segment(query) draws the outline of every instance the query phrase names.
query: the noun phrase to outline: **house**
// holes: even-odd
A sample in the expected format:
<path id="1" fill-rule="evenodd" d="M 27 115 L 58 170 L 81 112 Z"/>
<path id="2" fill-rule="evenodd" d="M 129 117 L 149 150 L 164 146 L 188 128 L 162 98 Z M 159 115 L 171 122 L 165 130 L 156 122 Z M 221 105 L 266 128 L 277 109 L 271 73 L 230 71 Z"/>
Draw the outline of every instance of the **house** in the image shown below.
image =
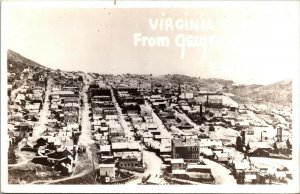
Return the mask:
<path id="1" fill-rule="evenodd" d="M 250 124 L 250 121 L 246 120 L 242 120 L 240 121 L 236 121 L 236 123 L 235 123 L 238 128 L 240 129 L 244 129 L 249 128 Z"/>
<path id="2" fill-rule="evenodd" d="M 142 158 L 142 153 L 140 152 L 132 152 L 132 154 L 127 153 L 123 153 L 121 158 L 119 160 L 118 165 L 120 168 L 129 169 L 135 169 L 139 167 L 143 168 L 142 167 L 143 163 Z"/>
<path id="3" fill-rule="evenodd" d="M 149 143 L 145 145 L 149 145 L 152 150 L 158 154 L 160 150 L 160 144 L 161 146 L 160 142 L 156 141 L 150 141 L 152 142 L 147 142 Z"/>
<path id="4" fill-rule="evenodd" d="M 179 129 L 183 129 L 188 130 L 189 129 L 193 129 L 194 127 L 185 120 L 182 121 L 182 122 L 177 125 L 177 126 Z"/>
<path id="5" fill-rule="evenodd" d="M 130 152 L 135 151 L 139 151 L 141 150 L 141 146 L 140 146 L 139 142 L 135 141 L 137 142 L 120 142 L 112 143 L 112 152 L 126 152 L 126 151 Z"/>
<path id="6" fill-rule="evenodd" d="M 185 170 L 186 168 L 186 164 L 183 159 L 184 158 L 179 158 L 177 159 L 171 159 L 171 163 L 172 173 L 173 171 L 174 170 Z"/>
<path id="7" fill-rule="evenodd" d="M 287 175 L 285 171 L 275 171 L 274 176 L 277 180 L 282 182 L 286 181 L 287 177 Z"/>
<path id="8" fill-rule="evenodd" d="M 277 167 L 276 171 L 274 173 L 275 178 L 276 178 L 280 181 L 286 181 L 286 178 L 288 178 L 292 179 L 292 174 L 286 167 L 282 165 L 282 166 Z"/>
<path id="9" fill-rule="evenodd" d="M 199 181 L 199 180 L 204 181 L 204 180 L 212 182 L 214 179 L 212 175 L 211 168 L 207 165 L 203 163 L 199 164 L 188 164 L 186 168 L 187 175 L 188 175 L 190 179 L 194 180 Z"/>
<path id="10" fill-rule="evenodd" d="M 278 141 L 273 144 L 274 150 L 276 154 L 288 154 L 290 153 L 290 149 L 289 149 L 286 141 L 278 142 Z"/>
<path id="11" fill-rule="evenodd" d="M 111 128 L 113 129 L 109 129 L 109 140 L 114 137 L 125 137 L 125 133 L 123 129 L 121 128 Z"/>
<path id="12" fill-rule="evenodd" d="M 260 169 L 254 166 L 249 160 L 250 159 L 244 159 L 240 162 L 235 162 L 233 165 L 233 167 L 234 173 L 237 179 L 237 182 L 241 184 L 255 184 L 260 182 L 260 177 L 261 179 L 260 173 Z"/>
<path id="13" fill-rule="evenodd" d="M 98 174 L 100 178 L 100 181 L 104 183 L 107 183 L 115 180 L 115 164 L 99 164 L 99 169 Z"/>
<path id="14" fill-rule="evenodd" d="M 78 114 L 77 114 L 70 112 L 65 112 L 64 117 L 64 122 L 67 123 L 77 123 L 78 121 Z"/>
<path id="15" fill-rule="evenodd" d="M 142 134 L 143 142 L 145 143 L 153 141 L 153 134 L 152 133 L 148 131 L 149 132 L 145 132 Z"/>
<path id="16" fill-rule="evenodd" d="M 160 156 L 164 155 L 164 156 L 172 158 L 171 157 L 172 148 L 171 143 L 171 139 L 162 139 L 160 144 L 159 153 Z"/>
<path id="17" fill-rule="evenodd" d="M 107 123 L 103 120 L 94 120 L 92 124 L 92 129 L 96 132 L 100 133 L 104 135 L 107 135 L 109 130 Z"/>
<path id="18" fill-rule="evenodd" d="M 109 120 L 113 119 L 117 119 L 118 117 L 118 113 L 115 107 L 106 107 L 108 108 L 103 108 L 103 117 L 106 119 L 111 119 Z"/>
<path id="19" fill-rule="evenodd" d="M 269 156 L 269 154 L 273 149 L 269 144 L 268 142 L 249 142 L 246 149 L 247 149 L 247 151 L 248 155 L 253 156 L 261 156 L 265 157 Z"/>
<path id="20" fill-rule="evenodd" d="M 244 172 L 244 184 L 256 184 L 260 182 L 260 178 L 259 173 L 260 173 L 260 169 L 257 168 L 252 165 L 254 164 L 250 164 L 250 168 L 245 171 Z"/>
<path id="21" fill-rule="evenodd" d="M 215 157 L 218 162 L 222 162 L 225 163 L 229 161 L 229 158 L 228 153 L 216 153 Z"/>
<path id="22" fill-rule="evenodd" d="M 71 112 L 77 114 L 79 113 L 79 103 L 71 103 L 70 102 L 62 104 L 62 111 L 65 112 Z"/>
<path id="23" fill-rule="evenodd" d="M 208 97 L 207 95 L 208 100 L 207 98 L 206 106 L 210 108 L 222 108 L 223 106 L 223 99 L 221 98 L 208 98 Z"/>
<path id="24" fill-rule="evenodd" d="M 97 153 L 98 155 L 107 156 L 111 155 L 111 145 L 101 145 L 99 151 Z"/>
<path id="25" fill-rule="evenodd" d="M 114 137 L 110 137 L 110 142 L 113 143 L 127 142 L 127 138 L 122 136 L 116 136 Z"/>

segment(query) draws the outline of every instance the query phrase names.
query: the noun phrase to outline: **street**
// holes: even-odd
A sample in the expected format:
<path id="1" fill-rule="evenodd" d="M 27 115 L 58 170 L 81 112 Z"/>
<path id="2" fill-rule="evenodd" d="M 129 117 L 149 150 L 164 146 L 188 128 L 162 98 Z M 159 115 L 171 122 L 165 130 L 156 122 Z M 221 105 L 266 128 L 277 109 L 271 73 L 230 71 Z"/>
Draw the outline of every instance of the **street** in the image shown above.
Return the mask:
<path id="1" fill-rule="evenodd" d="M 231 176 L 231 171 L 226 168 L 220 164 L 208 159 L 203 159 L 203 162 L 208 165 L 211 169 L 213 177 L 215 178 L 216 184 L 237 184 L 235 179 L 234 178 L 232 174 Z"/>
<path id="2" fill-rule="evenodd" d="M 39 120 L 37 125 L 35 127 L 34 125 L 33 133 L 32 135 L 35 140 L 39 138 L 40 137 L 42 133 L 44 133 L 47 128 L 46 124 L 47 124 L 49 113 L 49 105 L 50 101 L 49 100 L 49 96 L 51 92 L 52 83 L 52 79 L 50 77 L 47 82 L 48 83 L 47 86 L 45 93 L 45 101 L 39 115 Z"/>
<path id="3" fill-rule="evenodd" d="M 160 176 L 162 173 L 161 169 L 162 165 L 162 161 L 155 153 L 145 150 L 143 152 L 143 160 L 146 166 L 145 172 L 143 173 L 131 172 L 134 173 L 136 176 L 136 178 L 131 180 L 125 184 L 138 184 L 142 182 L 143 177 L 147 177 L 148 175 L 155 176 Z"/>
<path id="4" fill-rule="evenodd" d="M 89 86 L 85 78 L 84 81 L 84 86 L 82 90 L 81 95 L 83 98 L 84 105 L 82 110 L 80 120 L 81 118 L 81 125 L 82 127 L 81 134 L 78 141 L 78 146 L 84 146 L 86 149 L 86 153 L 82 153 L 88 156 L 86 157 L 82 157 L 76 156 L 76 165 L 73 172 L 72 176 L 76 175 L 80 169 L 92 169 L 93 163 L 93 158 L 91 150 L 91 145 L 94 144 L 94 140 L 92 140 L 91 135 L 91 124 L 89 114 L 89 106 L 86 92 L 88 91 L 88 86 Z"/>

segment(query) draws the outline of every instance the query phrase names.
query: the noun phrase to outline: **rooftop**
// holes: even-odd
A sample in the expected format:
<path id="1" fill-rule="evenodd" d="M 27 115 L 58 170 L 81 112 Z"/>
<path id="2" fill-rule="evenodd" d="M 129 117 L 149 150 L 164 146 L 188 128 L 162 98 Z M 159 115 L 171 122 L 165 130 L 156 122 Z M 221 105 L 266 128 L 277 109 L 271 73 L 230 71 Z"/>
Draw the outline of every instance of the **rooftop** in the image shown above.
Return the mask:
<path id="1" fill-rule="evenodd" d="M 180 158 L 176 159 L 171 159 L 171 164 L 184 163 L 184 162 L 183 158 Z"/>

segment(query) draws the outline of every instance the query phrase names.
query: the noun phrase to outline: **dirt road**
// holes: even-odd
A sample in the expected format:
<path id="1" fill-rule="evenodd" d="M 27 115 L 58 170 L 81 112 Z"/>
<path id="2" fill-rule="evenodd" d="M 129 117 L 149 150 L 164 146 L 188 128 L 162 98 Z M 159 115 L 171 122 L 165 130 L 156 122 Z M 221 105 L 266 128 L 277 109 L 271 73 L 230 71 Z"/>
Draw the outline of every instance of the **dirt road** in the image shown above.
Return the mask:
<path id="1" fill-rule="evenodd" d="M 49 112 L 49 105 L 50 101 L 48 100 L 51 92 L 52 82 L 51 78 L 49 78 L 47 82 L 48 82 L 47 87 L 45 93 L 45 101 L 43 105 L 42 109 L 39 114 L 39 120 L 37 125 L 35 126 L 33 130 L 33 134 L 32 134 L 34 139 L 37 140 L 46 129 L 47 128 L 46 123 L 47 125 L 48 117 L 47 119 Z"/>
<path id="2" fill-rule="evenodd" d="M 207 159 L 203 159 L 203 160 L 211 169 L 213 177 L 215 178 L 216 184 L 233 184 L 231 185 L 237 184 L 235 179 L 234 178 L 232 174 L 231 176 L 231 171 L 226 168 L 220 164 L 211 160 Z"/>
<path id="3" fill-rule="evenodd" d="M 154 176 L 158 176 L 162 175 L 161 166 L 162 168 L 162 161 L 155 153 L 148 151 L 144 150 L 143 153 L 143 160 L 146 165 L 146 168 L 144 173 L 140 173 L 132 172 L 135 174 L 136 178 L 131 180 L 125 184 L 131 184 L 136 185 L 142 182 L 142 178 L 145 177 L 149 176 L 147 175 Z"/>
<path id="4" fill-rule="evenodd" d="M 79 157 L 78 154 L 75 160 L 76 160 L 76 165 L 73 171 L 72 177 L 80 173 L 80 170 L 84 168 L 88 169 L 92 169 L 93 165 L 93 156 L 91 149 L 91 145 L 94 144 L 94 140 L 92 140 L 91 135 L 91 124 L 89 114 L 89 109 L 88 98 L 86 93 L 88 90 L 89 84 L 85 77 L 84 81 L 84 85 L 82 91 L 80 94 L 83 98 L 84 105 L 81 111 L 81 125 L 82 127 L 81 134 L 79 137 L 78 144 L 79 146 L 83 146 L 86 148 L 86 152 L 84 157 Z"/>

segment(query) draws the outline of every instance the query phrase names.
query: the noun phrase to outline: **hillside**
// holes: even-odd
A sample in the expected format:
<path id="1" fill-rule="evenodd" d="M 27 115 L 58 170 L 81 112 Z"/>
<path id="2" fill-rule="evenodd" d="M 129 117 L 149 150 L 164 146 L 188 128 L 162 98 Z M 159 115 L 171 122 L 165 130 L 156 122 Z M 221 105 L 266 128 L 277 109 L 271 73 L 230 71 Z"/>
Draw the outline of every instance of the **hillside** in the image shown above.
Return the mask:
<path id="1" fill-rule="evenodd" d="M 265 86 L 261 86 L 263 87 L 257 88 L 257 89 L 261 91 L 264 90 L 273 91 L 277 90 L 288 91 L 292 91 L 292 80 L 286 80 L 278 82 Z"/>
<path id="2" fill-rule="evenodd" d="M 233 89 L 232 93 L 234 93 L 239 99 L 239 97 L 247 99 L 252 99 L 255 101 L 259 101 L 273 103 L 288 106 L 290 106 L 292 102 L 292 80 L 285 80 L 283 81 L 277 82 L 272 84 L 263 86 L 259 85 L 247 85 L 239 86 Z"/>
<path id="3" fill-rule="evenodd" d="M 29 67 L 27 66 L 34 67 L 45 68 L 45 67 L 23 56 L 9 49 L 7 52 L 7 62 L 8 68 L 14 68 L 23 69 Z M 13 66 L 10 66 L 11 65 Z"/>

